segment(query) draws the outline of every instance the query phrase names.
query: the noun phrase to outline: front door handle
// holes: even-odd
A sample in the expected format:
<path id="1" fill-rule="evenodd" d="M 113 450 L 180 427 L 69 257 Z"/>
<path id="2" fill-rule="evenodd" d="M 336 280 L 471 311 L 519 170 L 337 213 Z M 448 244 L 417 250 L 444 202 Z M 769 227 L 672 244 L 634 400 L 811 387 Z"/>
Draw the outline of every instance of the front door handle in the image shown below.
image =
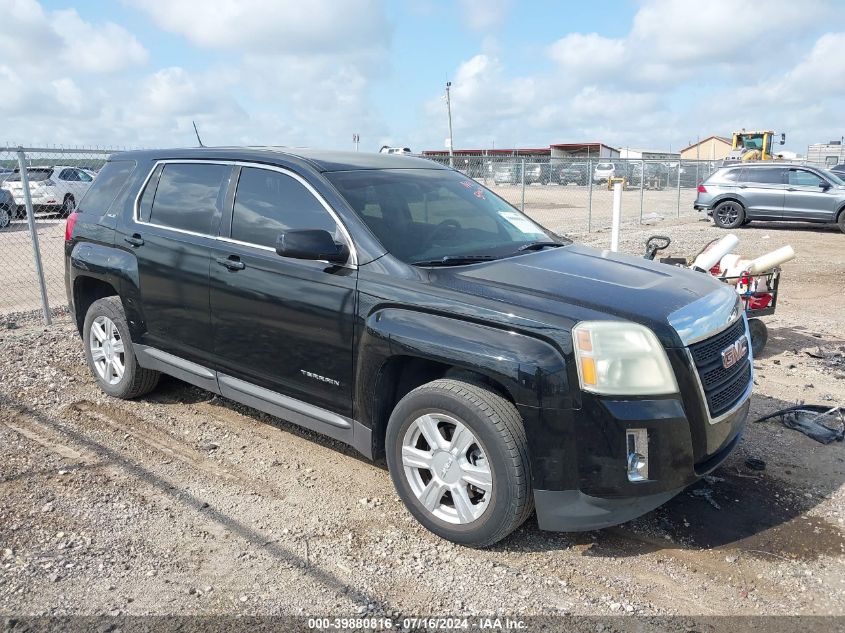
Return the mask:
<path id="1" fill-rule="evenodd" d="M 785 190 L 787 191 L 796 191 L 797 189 L 793 187 L 790 187 Z"/>
<path id="2" fill-rule="evenodd" d="M 242 270 L 245 268 L 245 264 L 241 261 L 238 256 L 232 255 L 227 258 L 220 257 L 216 258 L 216 262 L 220 265 L 226 268 L 231 271 Z"/>
<path id="3" fill-rule="evenodd" d="M 124 241 L 132 246 L 137 247 L 141 246 L 145 243 L 140 234 L 136 233 L 129 237 L 124 237 Z"/>

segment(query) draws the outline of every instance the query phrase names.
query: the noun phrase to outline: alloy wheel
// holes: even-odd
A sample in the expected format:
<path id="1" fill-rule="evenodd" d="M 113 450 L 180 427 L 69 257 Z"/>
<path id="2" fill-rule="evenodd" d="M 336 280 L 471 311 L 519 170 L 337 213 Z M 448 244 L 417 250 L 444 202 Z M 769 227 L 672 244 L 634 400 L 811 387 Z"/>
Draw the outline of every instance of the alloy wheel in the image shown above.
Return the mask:
<path id="1" fill-rule="evenodd" d="M 468 524 L 480 518 L 488 507 L 493 491 L 493 479 L 487 456 L 479 440 L 466 425 L 457 419 L 442 413 L 427 413 L 415 419 L 405 433 L 402 444 L 402 463 L 405 476 L 414 494 L 427 511 L 440 520 L 454 524 Z"/>
<path id="2" fill-rule="evenodd" d="M 89 347 L 94 368 L 101 379 L 111 385 L 116 385 L 122 380 L 125 370 L 125 347 L 117 327 L 113 321 L 105 316 L 98 316 L 92 323 L 89 336 Z"/>
<path id="3" fill-rule="evenodd" d="M 739 215 L 739 209 L 737 205 L 733 203 L 724 203 L 717 208 L 717 217 L 723 225 L 731 225 L 735 223 Z"/>

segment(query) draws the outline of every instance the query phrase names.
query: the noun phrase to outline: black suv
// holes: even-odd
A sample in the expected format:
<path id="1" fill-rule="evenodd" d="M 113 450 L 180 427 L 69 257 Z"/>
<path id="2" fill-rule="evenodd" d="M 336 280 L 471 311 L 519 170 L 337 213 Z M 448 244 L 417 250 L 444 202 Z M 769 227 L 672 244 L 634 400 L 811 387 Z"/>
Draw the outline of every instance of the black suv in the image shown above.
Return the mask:
<path id="1" fill-rule="evenodd" d="M 491 545 L 518 527 L 535 508 L 541 529 L 588 530 L 623 522 L 655 508 L 717 466 L 738 443 L 748 411 L 753 378 L 746 323 L 734 289 L 700 273 L 574 244 L 542 228 L 489 190 L 454 170 L 412 157 L 356 153 L 208 148 L 130 152 L 112 156 L 68 223 L 66 239 L 66 289 L 92 373 L 107 395 L 135 399 L 155 388 L 160 371 L 344 442 L 371 458 L 385 457 L 396 489 L 412 514 L 430 531 L 456 542 L 477 546 Z"/>

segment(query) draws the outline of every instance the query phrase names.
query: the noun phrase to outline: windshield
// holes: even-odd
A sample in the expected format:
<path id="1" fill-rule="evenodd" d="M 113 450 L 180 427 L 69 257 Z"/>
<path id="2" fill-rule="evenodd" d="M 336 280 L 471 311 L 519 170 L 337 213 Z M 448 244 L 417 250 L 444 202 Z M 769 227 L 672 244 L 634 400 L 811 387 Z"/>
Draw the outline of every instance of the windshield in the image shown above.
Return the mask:
<path id="1" fill-rule="evenodd" d="M 824 169 L 819 170 L 830 180 L 837 185 L 845 185 L 845 179 L 843 179 L 842 175 L 832 171 Z"/>
<path id="2" fill-rule="evenodd" d="M 327 177 L 390 253 L 408 263 L 474 256 L 496 258 L 515 254 L 520 247 L 539 242 L 568 243 L 549 232 L 481 185 L 461 174 L 450 170 L 430 169 L 401 169 L 397 170 L 367 170 L 327 173 Z"/>

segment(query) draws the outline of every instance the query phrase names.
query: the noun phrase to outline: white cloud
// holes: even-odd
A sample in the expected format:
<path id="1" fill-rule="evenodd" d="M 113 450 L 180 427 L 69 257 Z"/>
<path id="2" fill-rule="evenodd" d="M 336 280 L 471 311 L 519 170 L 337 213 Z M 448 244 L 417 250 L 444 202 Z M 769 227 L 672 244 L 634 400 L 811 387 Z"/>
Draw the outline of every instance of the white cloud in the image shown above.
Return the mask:
<path id="1" fill-rule="evenodd" d="M 35 0 L 0 0 L 0 64 L 31 73 L 110 73 L 146 63 L 148 56 L 147 51 L 134 36 L 122 27 L 111 22 L 92 23 L 83 20 L 74 9 L 46 12 Z"/>
<path id="2" fill-rule="evenodd" d="M 255 53 L 329 54 L 381 47 L 388 45 L 391 32 L 382 4 L 376 0 L 307 0 L 203 0 L 202 4 L 191 0 L 136 0 L 133 5 L 145 12 L 162 28 L 183 36 L 193 43 L 204 48 Z"/>
<path id="3" fill-rule="evenodd" d="M 460 4 L 464 15 L 464 20 L 471 29 L 478 31 L 488 31 L 497 28 L 504 22 L 510 11 L 513 3 L 512 0 L 460 0 Z"/>

